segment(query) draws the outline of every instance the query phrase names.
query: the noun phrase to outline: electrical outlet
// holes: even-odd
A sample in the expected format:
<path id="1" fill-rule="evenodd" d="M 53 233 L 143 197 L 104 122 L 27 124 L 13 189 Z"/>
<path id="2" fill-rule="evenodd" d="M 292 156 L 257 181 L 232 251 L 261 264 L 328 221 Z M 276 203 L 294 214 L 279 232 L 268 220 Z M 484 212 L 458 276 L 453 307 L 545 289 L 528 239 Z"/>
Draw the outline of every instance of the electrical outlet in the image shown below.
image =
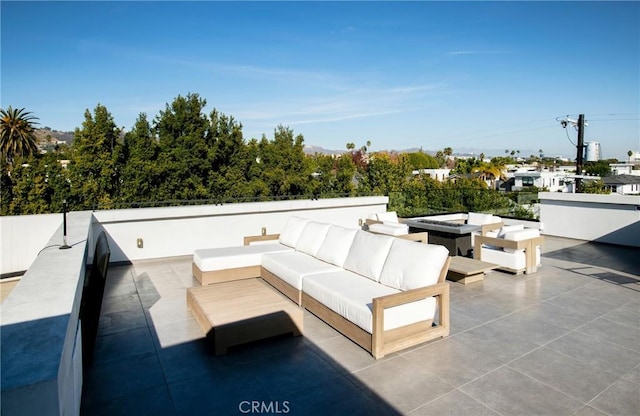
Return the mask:
<path id="1" fill-rule="evenodd" d="M 136 243 L 138 248 L 143 248 L 143 239 L 141 238 L 137 238 L 137 239 Z"/>

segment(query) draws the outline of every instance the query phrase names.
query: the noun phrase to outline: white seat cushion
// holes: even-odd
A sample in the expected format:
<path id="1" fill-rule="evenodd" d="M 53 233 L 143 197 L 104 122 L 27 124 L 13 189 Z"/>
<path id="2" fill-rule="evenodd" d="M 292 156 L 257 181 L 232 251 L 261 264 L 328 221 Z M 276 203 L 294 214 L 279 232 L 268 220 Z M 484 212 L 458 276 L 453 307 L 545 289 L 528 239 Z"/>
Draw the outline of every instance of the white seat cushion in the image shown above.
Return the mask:
<path id="1" fill-rule="evenodd" d="M 337 266 L 324 262 L 306 254 L 295 251 L 289 251 L 289 252 L 266 254 L 262 256 L 261 266 L 277 276 L 282 280 L 299 290 L 302 290 L 302 281 L 304 277 L 319 273 L 329 272 L 342 270 Z"/>
<path id="2" fill-rule="evenodd" d="M 404 291 L 432 285 L 437 283 L 442 269 L 449 255 L 449 251 L 444 246 L 438 245 L 418 243 L 412 241 L 401 239 L 395 239 L 392 245 L 388 256 L 381 273 L 379 283 Z"/>
<path id="3" fill-rule="evenodd" d="M 305 278 L 302 284 L 304 292 L 324 305 L 366 331 L 372 334 L 372 306 L 373 298 L 400 292 L 390 287 L 382 285 L 362 276 L 345 270 L 329 273 L 315 274 Z M 384 312 L 384 330 L 392 329 L 423 320 L 433 319 L 436 305 L 434 297 L 390 308 Z"/>
<path id="4" fill-rule="evenodd" d="M 295 216 L 291 216 L 287 221 L 280 235 L 279 240 L 280 243 L 290 247 L 294 247 L 304 227 L 309 220 L 307 219 Z"/>
<path id="5" fill-rule="evenodd" d="M 193 256 L 193 261 L 201 271 L 211 271 L 253 266 L 260 266 L 262 255 L 266 253 L 272 253 L 292 251 L 294 249 L 278 243 L 271 243 L 269 244 L 264 244 L 241 246 L 201 249 L 195 250 Z"/>
<path id="6" fill-rule="evenodd" d="M 522 251 L 511 253 L 504 251 L 500 248 L 492 248 L 483 245 L 481 253 L 481 260 L 485 262 L 493 263 L 515 271 L 520 271 L 526 269 L 526 257 L 524 252 Z M 540 266 L 540 247 L 536 247 L 536 264 Z"/>
<path id="7" fill-rule="evenodd" d="M 328 230 L 324 240 L 316 255 L 317 258 L 328 263 L 330 263 L 339 267 L 343 267 L 356 233 L 357 229 L 351 229 L 336 225 L 331 225 Z"/>
<path id="8" fill-rule="evenodd" d="M 533 238 L 536 238 L 540 236 L 539 229 L 527 228 L 529 229 L 518 230 L 505 232 L 503 237 L 505 240 L 520 241 Z M 508 253 L 523 252 L 523 249 L 519 249 L 505 248 L 504 251 Z"/>
<path id="9" fill-rule="evenodd" d="M 368 225 L 369 231 L 380 234 L 393 235 L 391 236 L 405 235 L 409 233 L 409 229 L 407 225 L 401 224 L 376 223 Z"/>
<path id="10" fill-rule="evenodd" d="M 295 246 L 295 250 L 315 257 L 319 249 L 323 242 L 330 225 L 331 224 L 322 223 L 314 221 L 308 221 L 303 228 L 299 237 L 296 242 Z"/>
<path id="11" fill-rule="evenodd" d="M 378 282 L 381 271 L 391 246 L 395 238 L 390 236 L 370 233 L 364 231 L 358 230 L 355 236 L 348 255 L 344 264 L 344 268 Z"/>

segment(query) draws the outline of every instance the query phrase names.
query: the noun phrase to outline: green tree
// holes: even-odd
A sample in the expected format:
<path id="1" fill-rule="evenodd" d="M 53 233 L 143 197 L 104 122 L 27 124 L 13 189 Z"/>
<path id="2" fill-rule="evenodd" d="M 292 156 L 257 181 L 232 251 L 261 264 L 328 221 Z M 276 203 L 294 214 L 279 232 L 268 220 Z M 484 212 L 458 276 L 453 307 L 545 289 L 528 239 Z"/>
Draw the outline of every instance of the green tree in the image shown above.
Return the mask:
<path id="1" fill-rule="evenodd" d="M 591 180 L 583 182 L 583 193 L 600 194 L 609 194 L 611 193 L 610 189 L 605 187 L 603 180 Z"/>
<path id="2" fill-rule="evenodd" d="M 154 121 L 155 132 L 159 140 L 160 152 L 158 160 L 159 175 L 162 179 L 159 184 L 156 197 L 161 200 L 179 200 L 206 199 L 210 197 L 207 179 L 212 166 L 209 156 L 212 146 L 208 132 L 210 126 L 209 121 L 203 111 L 207 102 L 196 94 L 189 94 L 185 97 L 179 96 L 159 114 Z"/>
<path id="3" fill-rule="evenodd" d="M 611 175 L 611 169 L 609 165 L 609 161 L 603 160 L 597 161 L 591 161 L 585 162 L 584 167 L 584 172 L 588 174 L 602 177 Z"/>
<path id="4" fill-rule="evenodd" d="M 120 200 L 127 203 L 144 202 L 152 201 L 157 198 L 158 179 L 162 177 L 157 161 L 159 152 L 159 146 L 153 134 L 152 128 L 145 113 L 140 113 L 132 130 L 125 134 L 123 147 L 124 163 L 122 171 L 122 181 L 119 192 Z"/>
<path id="5" fill-rule="evenodd" d="M 417 152 L 407 153 L 405 156 L 409 165 L 413 170 L 426 169 L 436 169 L 440 167 L 440 164 L 436 158 L 421 151 Z"/>
<path id="6" fill-rule="evenodd" d="M 267 186 L 271 195 L 281 197 L 310 194 L 311 190 L 310 183 L 312 166 L 305 160 L 304 147 L 304 139 L 302 135 L 295 136 L 292 129 L 279 125 L 274 130 L 274 139 L 269 141 L 264 134 L 259 144 L 259 159 L 262 168 L 260 178 Z"/>
<path id="7" fill-rule="evenodd" d="M 82 127 L 75 130 L 72 151 L 72 159 L 69 167 L 71 180 L 70 205 L 73 209 L 107 208 L 112 207 L 121 182 L 121 170 L 123 162 L 122 142 L 120 138 L 121 131 L 117 126 L 111 114 L 105 106 L 98 104 L 95 109 L 93 114 L 87 109 Z"/>
<path id="8" fill-rule="evenodd" d="M 69 187 L 68 172 L 60 166 L 54 153 L 44 155 L 36 155 L 23 159 L 21 164 L 15 166 L 11 174 L 10 197 L 7 206 L 3 206 L 3 214 L 9 215 L 40 214 L 50 212 L 60 212 L 62 205 L 62 201 L 68 193 Z"/>
<path id="9" fill-rule="evenodd" d="M 10 166 L 16 156 L 26 157 L 37 153 L 38 149 L 36 139 L 34 134 L 37 117 L 33 116 L 31 112 L 27 112 L 24 108 L 20 109 L 15 109 L 10 106 L 6 109 L 0 109 L 0 150 Z"/>

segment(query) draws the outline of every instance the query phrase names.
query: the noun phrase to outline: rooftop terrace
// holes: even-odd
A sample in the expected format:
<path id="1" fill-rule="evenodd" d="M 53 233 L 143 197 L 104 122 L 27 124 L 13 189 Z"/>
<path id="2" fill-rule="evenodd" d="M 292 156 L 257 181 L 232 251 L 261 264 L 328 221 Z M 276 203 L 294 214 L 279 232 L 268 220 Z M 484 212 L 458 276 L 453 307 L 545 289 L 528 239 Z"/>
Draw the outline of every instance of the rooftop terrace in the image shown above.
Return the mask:
<path id="1" fill-rule="evenodd" d="M 536 274 L 519 276 L 493 271 L 483 281 L 466 286 L 451 282 L 451 336 L 387 356 L 379 361 L 309 313 L 304 314 L 304 337 L 280 337 L 232 349 L 227 356 L 215 357 L 186 306 L 186 289 L 196 283 L 191 274 L 191 254 L 195 248 L 240 245 L 243 236 L 280 230 L 289 216 L 295 214 L 352 227 L 368 214 L 385 210 L 387 197 L 371 197 L 70 213 L 68 235 L 71 250 L 58 250 L 62 237 L 61 215 L 0 217 L 2 274 L 29 269 L 12 293 L 0 304 L 2 415 L 115 414 L 243 414 L 252 413 L 329 414 L 374 414 L 531 415 L 640 415 L 640 218 L 640 197 L 561 195 L 549 193 L 541 198 L 544 239 L 542 266 Z M 83 376 L 81 331 L 78 319 L 86 266 L 91 263 L 97 236 L 104 230 L 111 246 L 111 259 L 93 366 Z"/>
<path id="2" fill-rule="evenodd" d="M 81 414 L 92 415 L 142 414 L 171 415 L 274 413 L 307 414 L 518 415 L 640 415 L 640 268 L 637 249 L 547 236 L 543 250 L 542 267 L 533 275 L 517 276 L 496 271 L 488 273 L 484 281 L 465 286 L 451 283 L 451 336 L 375 360 L 369 354 L 311 314 L 304 312 L 304 337 L 279 337 L 231 349 L 226 356 L 214 357 L 201 330 L 186 307 L 186 289 L 198 283 L 191 275 L 191 256 L 136 261 L 109 270 L 93 366 L 84 379 Z"/>

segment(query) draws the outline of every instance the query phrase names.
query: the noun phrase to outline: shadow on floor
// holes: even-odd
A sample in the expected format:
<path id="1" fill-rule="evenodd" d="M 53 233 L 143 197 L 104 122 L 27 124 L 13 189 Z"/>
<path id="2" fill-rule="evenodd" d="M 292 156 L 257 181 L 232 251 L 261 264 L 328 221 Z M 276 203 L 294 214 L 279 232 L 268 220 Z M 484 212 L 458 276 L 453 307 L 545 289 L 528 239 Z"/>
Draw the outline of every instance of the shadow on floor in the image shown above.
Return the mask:
<path id="1" fill-rule="evenodd" d="M 640 251 L 638 248 L 601 243 L 591 242 L 585 242 L 574 246 L 563 248 L 558 250 L 543 254 L 543 257 L 567 261 L 609 269 L 613 269 L 617 271 L 634 275 L 640 277 L 640 261 L 639 257 Z"/>

